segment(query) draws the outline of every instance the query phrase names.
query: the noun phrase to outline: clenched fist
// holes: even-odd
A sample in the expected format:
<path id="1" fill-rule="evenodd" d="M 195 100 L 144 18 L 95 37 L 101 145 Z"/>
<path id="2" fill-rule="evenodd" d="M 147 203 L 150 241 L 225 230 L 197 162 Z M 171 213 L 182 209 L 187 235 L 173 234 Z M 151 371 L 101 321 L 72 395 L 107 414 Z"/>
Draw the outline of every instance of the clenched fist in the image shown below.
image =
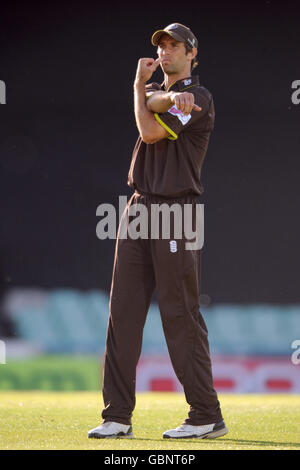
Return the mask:
<path id="1" fill-rule="evenodd" d="M 192 110 L 199 111 L 203 109 L 194 103 L 194 97 L 193 93 L 185 92 L 171 92 L 170 96 L 171 102 L 175 104 L 178 110 L 182 111 L 186 115 L 190 114 Z"/>
<path id="2" fill-rule="evenodd" d="M 137 82 L 141 82 L 145 83 L 150 79 L 152 75 L 159 65 L 162 59 L 160 58 L 156 59 L 156 60 L 152 58 L 142 58 L 140 59 L 139 60 L 136 75 L 135 81 Z"/>

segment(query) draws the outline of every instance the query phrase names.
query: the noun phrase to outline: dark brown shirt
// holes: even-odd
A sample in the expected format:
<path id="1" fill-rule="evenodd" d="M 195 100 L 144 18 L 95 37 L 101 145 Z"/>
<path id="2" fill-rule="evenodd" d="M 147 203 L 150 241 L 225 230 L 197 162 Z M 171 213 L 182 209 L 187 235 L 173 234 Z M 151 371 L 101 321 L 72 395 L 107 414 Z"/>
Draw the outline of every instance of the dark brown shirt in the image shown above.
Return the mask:
<path id="1" fill-rule="evenodd" d="M 211 132 L 213 128 L 215 115 L 213 99 L 211 93 L 204 87 L 200 85 L 198 76 L 192 76 L 179 80 L 167 90 L 180 92 L 187 91 L 194 94 L 196 104 L 202 108 L 201 112 L 193 110 L 190 115 L 186 116 L 174 105 L 166 112 L 158 114 L 154 113 L 156 120 L 169 132 L 169 136 L 153 144 L 145 144 L 139 136 L 133 151 L 131 164 L 128 176 L 128 185 L 142 192 L 169 197 L 175 197 L 190 193 L 201 195 L 203 191 L 203 187 L 200 181 L 201 169 L 208 145 Z M 150 91 L 164 90 L 164 84 L 151 83 L 146 85 L 146 93 Z"/>

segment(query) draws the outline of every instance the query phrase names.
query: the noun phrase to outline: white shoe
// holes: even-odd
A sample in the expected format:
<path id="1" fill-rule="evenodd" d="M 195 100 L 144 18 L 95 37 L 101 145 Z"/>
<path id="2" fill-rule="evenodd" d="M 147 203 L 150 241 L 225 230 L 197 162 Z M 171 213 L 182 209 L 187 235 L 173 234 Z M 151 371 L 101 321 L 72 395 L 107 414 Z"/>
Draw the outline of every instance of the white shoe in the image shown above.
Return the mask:
<path id="1" fill-rule="evenodd" d="M 207 425 L 201 425 L 197 426 L 184 424 L 180 426 L 175 429 L 168 430 L 163 434 L 163 438 L 171 438 L 175 439 L 186 438 L 198 438 L 202 439 L 207 438 L 215 438 L 220 437 L 228 433 L 228 429 L 227 429 L 223 420 L 218 423 L 209 424 Z"/>
<path id="2" fill-rule="evenodd" d="M 91 438 L 133 438 L 132 427 L 131 425 L 125 425 L 120 423 L 114 422 L 106 422 L 88 432 L 88 437 Z"/>

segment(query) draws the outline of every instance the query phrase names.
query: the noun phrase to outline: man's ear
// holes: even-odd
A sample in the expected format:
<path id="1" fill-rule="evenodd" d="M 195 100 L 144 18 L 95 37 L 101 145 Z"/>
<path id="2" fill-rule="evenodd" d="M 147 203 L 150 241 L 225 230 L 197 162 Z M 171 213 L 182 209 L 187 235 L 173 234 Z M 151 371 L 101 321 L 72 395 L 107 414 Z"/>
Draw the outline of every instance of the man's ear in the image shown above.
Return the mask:
<path id="1" fill-rule="evenodd" d="M 192 60 L 197 56 L 197 52 L 198 52 L 197 48 L 194 48 L 188 52 L 189 56 L 191 59 Z"/>
<path id="2" fill-rule="evenodd" d="M 194 59 L 197 55 L 198 51 L 197 48 L 193 48 L 192 53 L 192 59 Z"/>

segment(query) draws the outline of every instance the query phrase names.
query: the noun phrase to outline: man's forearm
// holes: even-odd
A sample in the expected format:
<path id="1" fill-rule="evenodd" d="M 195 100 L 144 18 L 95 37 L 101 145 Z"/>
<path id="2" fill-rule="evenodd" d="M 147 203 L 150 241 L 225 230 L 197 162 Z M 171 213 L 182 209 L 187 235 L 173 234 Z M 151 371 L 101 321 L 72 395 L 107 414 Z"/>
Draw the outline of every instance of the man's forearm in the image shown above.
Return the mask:
<path id="1" fill-rule="evenodd" d="M 157 124 L 154 117 L 153 113 L 148 108 L 145 101 L 145 83 L 139 81 L 135 81 L 134 86 L 134 109 L 136 122 L 141 138 L 146 142 L 153 133 L 153 129 Z"/>
<path id="2" fill-rule="evenodd" d="M 169 110 L 173 104 L 171 100 L 171 93 L 173 92 L 158 91 L 153 93 L 152 93 L 147 100 L 147 107 L 149 111 L 159 113 L 163 113 Z"/>

